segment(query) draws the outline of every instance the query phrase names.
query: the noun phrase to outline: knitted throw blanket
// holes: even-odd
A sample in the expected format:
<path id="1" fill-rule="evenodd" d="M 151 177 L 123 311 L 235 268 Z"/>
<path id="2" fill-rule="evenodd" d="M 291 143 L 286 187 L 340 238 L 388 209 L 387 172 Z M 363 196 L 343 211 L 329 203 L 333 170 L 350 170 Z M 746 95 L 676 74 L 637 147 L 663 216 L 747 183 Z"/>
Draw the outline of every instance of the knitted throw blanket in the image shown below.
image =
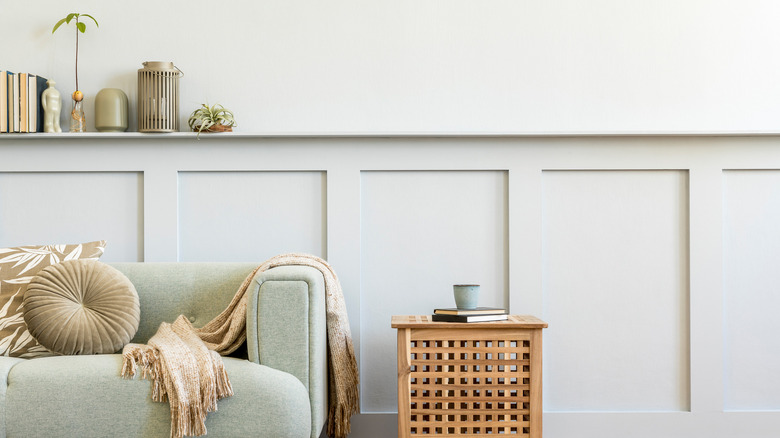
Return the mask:
<path id="1" fill-rule="evenodd" d="M 206 414 L 217 410 L 217 400 L 234 394 L 219 354 L 228 354 L 236 350 L 246 339 L 247 291 L 255 274 L 278 266 L 301 265 L 314 267 L 322 273 L 325 281 L 328 350 L 329 406 L 327 432 L 330 437 L 344 438 L 350 433 L 350 416 L 358 411 L 358 372 L 342 290 L 336 274 L 324 260 L 308 254 L 283 254 L 265 261 L 246 278 L 226 309 L 202 328 L 194 328 L 186 317 L 180 315 L 172 324 L 162 323 L 157 332 L 146 344 L 127 344 L 123 351 L 122 377 L 133 378 L 140 367 L 142 378 L 150 378 L 152 386 L 152 400 L 160 402 L 169 401 L 171 416 L 171 437 L 206 435 Z"/>

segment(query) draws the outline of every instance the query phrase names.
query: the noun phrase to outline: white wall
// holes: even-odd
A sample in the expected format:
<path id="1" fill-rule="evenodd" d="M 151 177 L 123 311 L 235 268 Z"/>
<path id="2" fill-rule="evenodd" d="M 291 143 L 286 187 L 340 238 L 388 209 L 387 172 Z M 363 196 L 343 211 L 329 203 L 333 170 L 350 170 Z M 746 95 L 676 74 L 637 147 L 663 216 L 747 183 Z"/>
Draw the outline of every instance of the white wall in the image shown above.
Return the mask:
<path id="1" fill-rule="evenodd" d="M 80 84 L 87 97 L 88 127 L 94 126 L 93 98 L 102 87 L 120 87 L 128 92 L 134 107 L 136 71 L 147 60 L 173 61 L 183 70 L 181 110 L 182 119 L 202 102 L 221 103 L 236 111 L 240 130 L 251 132 L 535 132 L 772 131 L 778 126 L 780 83 L 776 79 L 780 58 L 774 56 L 780 36 L 780 3 L 771 0 L 729 1 L 554 0 L 550 1 L 515 0 L 390 0 L 271 1 L 243 0 L 220 3 L 181 0 L 120 2 L 39 0 L 34 5 L 4 0 L 0 17 L 0 69 L 37 73 L 56 80 L 65 97 L 74 89 L 74 26 L 51 35 L 52 25 L 69 11 L 90 12 L 100 21 L 100 29 L 90 28 L 80 41 Z"/>

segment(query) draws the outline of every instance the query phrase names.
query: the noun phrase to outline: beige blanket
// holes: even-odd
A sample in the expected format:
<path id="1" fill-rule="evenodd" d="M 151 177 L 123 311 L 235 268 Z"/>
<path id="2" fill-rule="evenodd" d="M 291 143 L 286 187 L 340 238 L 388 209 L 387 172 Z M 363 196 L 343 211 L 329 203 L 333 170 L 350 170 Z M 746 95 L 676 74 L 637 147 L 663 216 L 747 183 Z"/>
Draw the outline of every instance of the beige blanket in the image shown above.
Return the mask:
<path id="1" fill-rule="evenodd" d="M 328 345 L 329 407 L 327 432 L 330 437 L 346 437 L 350 430 L 350 416 L 358 411 L 358 373 L 342 290 L 336 274 L 324 260 L 308 254 L 285 254 L 268 259 L 247 277 L 226 309 L 202 328 L 194 328 L 186 317 L 180 316 L 173 324 L 163 323 L 147 344 L 129 344 L 124 347 L 122 377 L 132 378 L 140 366 L 142 378 L 149 378 L 152 383 L 152 399 L 159 402 L 169 400 L 171 415 L 171 437 L 206 435 L 205 421 L 207 413 L 217 410 L 217 400 L 233 395 L 233 391 L 219 355 L 234 352 L 246 339 L 246 319 L 247 291 L 256 273 L 278 266 L 301 265 L 314 267 L 323 274 L 325 282 Z"/>

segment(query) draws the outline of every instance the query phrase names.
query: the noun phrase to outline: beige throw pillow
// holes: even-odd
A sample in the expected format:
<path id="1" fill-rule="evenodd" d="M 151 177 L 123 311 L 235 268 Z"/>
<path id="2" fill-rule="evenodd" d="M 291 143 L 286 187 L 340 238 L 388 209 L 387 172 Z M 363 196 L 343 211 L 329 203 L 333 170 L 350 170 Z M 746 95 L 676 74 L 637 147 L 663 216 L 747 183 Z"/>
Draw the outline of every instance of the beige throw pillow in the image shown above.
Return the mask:
<path id="1" fill-rule="evenodd" d="M 86 259 L 96 260 L 104 253 L 106 241 L 96 241 L 91 243 L 77 244 L 33 246 L 26 246 L 0 249 L 0 355 L 16 357 L 29 358 L 52 355 L 46 348 L 38 344 L 28 331 L 24 320 L 22 303 L 28 284 L 37 273 L 48 266 L 67 260 Z"/>
<path id="2" fill-rule="evenodd" d="M 71 260 L 52 265 L 42 270 L 29 283 L 23 302 L 24 318 L 30 333 L 41 345 L 54 352 L 67 355 L 109 354 L 117 352 L 132 339 L 138 328 L 140 320 L 140 309 L 138 295 L 131 281 L 117 269 L 95 260 Z"/>

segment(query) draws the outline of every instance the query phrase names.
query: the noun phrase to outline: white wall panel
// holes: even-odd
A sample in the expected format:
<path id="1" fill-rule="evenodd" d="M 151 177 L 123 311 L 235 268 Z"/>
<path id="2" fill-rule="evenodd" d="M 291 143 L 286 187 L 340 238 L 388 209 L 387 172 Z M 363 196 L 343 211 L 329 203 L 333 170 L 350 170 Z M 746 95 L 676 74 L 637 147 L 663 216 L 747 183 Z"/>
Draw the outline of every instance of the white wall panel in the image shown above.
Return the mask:
<path id="1" fill-rule="evenodd" d="M 76 243 L 98 240 L 107 240 L 107 246 L 101 261 L 143 261 L 143 174 L 134 172 L 10 172 L 0 174 L 0 247 L 43 244 Z"/>
<path id="2" fill-rule="evenodd" d="M 361 184 L 361 337 L 368 341 L 361 343 L 362 407 L 365 412 L 393 412 L 397 409 L 396 376 L 396 333 L 390 326 L 390 316 L 400 314 L 430 314 L 436 307 L 455 307 L 451 285 L 461 283 L 481 284 L 480 306 L 503 306 L 507 305 L 507 254 L 506 250 L 507 174 L 502 171 L 405 171 L 401 172 L 362 172 Z"/>
<path id="3" fill-rule="evenodd" d="M 780 319 L 778 315 L 780 302 L 780 171 L 724 171 L 724 302 L 725 312 L 724 402 L 726 410 L 780 410 Z"/>
<path id="4" fill-rule="evenodd" d="M 261 261 L 278 254 L 292 252 L 304 252 L 324 257 L 326 252 L 326 210 L 326 172 L 179 172 L 179 261 Z"/>
<path id="5" fill-rule="evenodd" d="M 549 171 L 543 175 L 543 264 L 544 318 L 551 326 L 545 333 L 545 404 L 548 411 L 682 411 L 689 409 L 689 365 L 687 217 L 687 173 L 682 171 Z"/>

